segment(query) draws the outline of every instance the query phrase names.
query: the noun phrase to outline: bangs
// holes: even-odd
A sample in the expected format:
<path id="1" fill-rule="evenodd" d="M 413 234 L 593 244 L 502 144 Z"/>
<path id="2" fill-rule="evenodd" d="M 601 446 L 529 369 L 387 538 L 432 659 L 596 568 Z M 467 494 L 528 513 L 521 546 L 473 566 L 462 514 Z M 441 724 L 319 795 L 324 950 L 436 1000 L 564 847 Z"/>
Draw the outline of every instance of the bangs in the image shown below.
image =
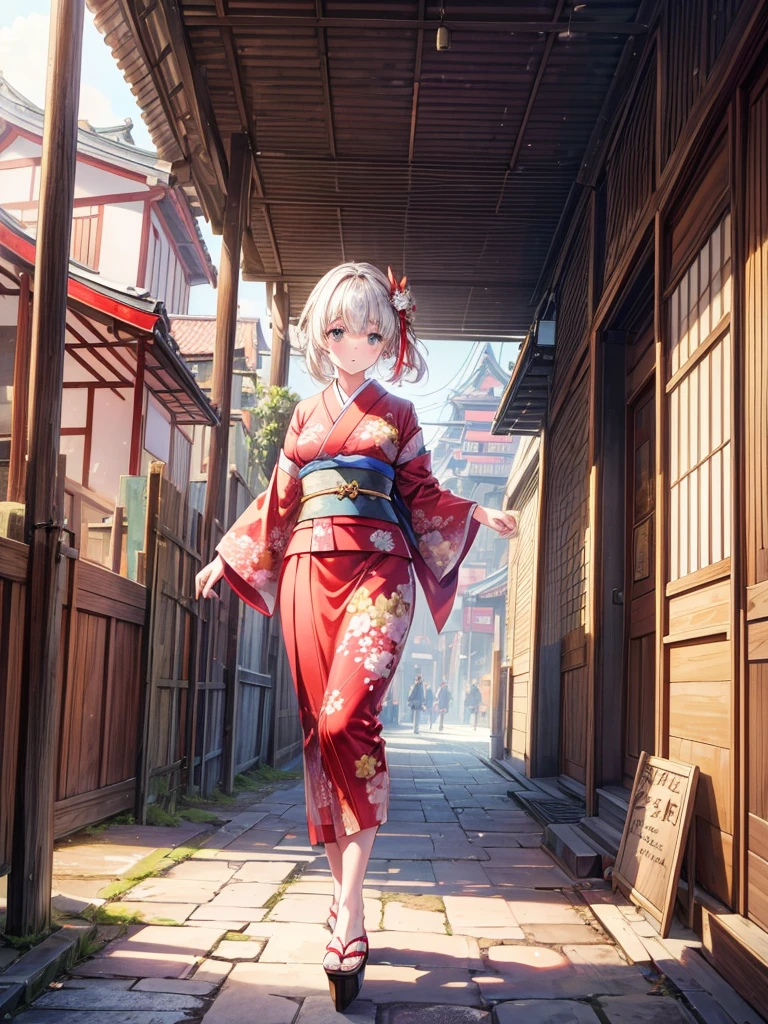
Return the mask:
<path id="1" fill-rule="evenodd" d="M 334 290 L 324 314 L 321 332 L 324 334 L 329 324 L 338 319 L 342 319 L 345 325 L 353 334 L 367 334 L 369 323 L 375 324 L 385 344 L 390 345 L 398 336 L 398 319 L 388 293 L 362 276 L 349 276 L 342 280 Z"/>

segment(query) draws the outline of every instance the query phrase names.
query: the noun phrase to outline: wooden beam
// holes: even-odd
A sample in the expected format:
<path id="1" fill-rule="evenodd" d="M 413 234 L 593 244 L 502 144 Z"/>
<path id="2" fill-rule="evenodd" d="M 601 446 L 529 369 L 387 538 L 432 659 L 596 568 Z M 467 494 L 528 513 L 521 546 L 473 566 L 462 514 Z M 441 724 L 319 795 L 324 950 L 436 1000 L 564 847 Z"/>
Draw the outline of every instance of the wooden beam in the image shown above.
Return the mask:
<path id="1" fill-rule="evenodd" d="M 22 272 L 19 277 L 20 285 L 18 304 L 16 342 L 14 365 L 12 413 L 11 444 L 7 497 L 8 501 L 21 502 L 25 501 L 26 459 L 28 420 L 30 360 L 31 352 L 30 279 L 29 274 Z"/>
<path id="2" fill-rule="evenodd" d="M 133 402 L 130 455 L 129 460 L 129 475 L 139 476 L 141 468 L 142 432 L 142 421 L 144 394 L 144 384 L 146 361 L 146 340 L 141 336 L 138 341 L 136 376 L 133 387 Z"/>
<path id="3" fill-rule="evenodd" d="M 419 19 L 355 17 L 270 15 L 251 12 L 223 15 L 195 14 L 193 10 L 187 10 L 185 17 L 187 26 L 196 28 L 209 27 L 249 28 L 329 29 L 380 30 L 386 31 L 407 30 L 438 30 L 439 20 Z M 644 33 L 649 26 L 637 22 L 589 21 L 576 16 L 565 21 L 545 20 L 492 20 L 445 18 L 443 22 L 451 31 L 460 32 L 503 33 L 514 32 L 518 33 L 593 34 L 625 37 Z"/>
<path id="4" fill-rule="evenodd" d="M 84 0 L 53 0 L 51 10 L 40 192 L 40 215 L 37 234 L 33 318 L 29 452 L 27 472 L 25 538 L 30 546 L 25 607 L 23 666 L 24 687 L 22 702 L 13 849 L 6 930 L 11 935 L 28 936 L 49 930 L 53 858 L 53 833 L 57 743 L 58 661 L 66 564 L 59 550 L 64 509 L 57 504 L 57 491 L 70 241 L 75 176 L 83 26 L 85 17 Z"/>
<path id="5" fill-rule="evenodd" d="M 515 168 L 523 142 L 528 123 L 534 107 L 556 38 L 556 34 L 549 34 L 546 41 L 543 54 L 532 85 L 521 123 L 519 127 L 508 166 L 505 171 L 495 212 L 498 216 L 503 201 L 507 183 L 509 176 Z M 558 0 L 556 9 L 552 20 L 558 22 L 566 0 Z"/>
<path id="6" fill-rule="evenodd" d="M 272 343 L 270 370 L 270 385 L 287 387 L 289 372 L 290 353 L 289 332 L 290 294 L 288 284 L 274 284 L 271 289 Z"/>
<path id="7" fill-rule="evenodd" d="M 250 148 L 247 133 L 238 133 L 231 136 L 229 176 L 219 275 L 217 307 L 217 321 L 210 400 L 218 410 L 220 423 L 212 428 L 210 438 L 208 478 L 204 515 L 204 558 L 213 557 L 212 543 L 214 518 L 223 523 L 225 515 L 225 488 L 229 441 L 232 375 L 237 323 L 237 307 L 241 250 L 249 196 Z"/>

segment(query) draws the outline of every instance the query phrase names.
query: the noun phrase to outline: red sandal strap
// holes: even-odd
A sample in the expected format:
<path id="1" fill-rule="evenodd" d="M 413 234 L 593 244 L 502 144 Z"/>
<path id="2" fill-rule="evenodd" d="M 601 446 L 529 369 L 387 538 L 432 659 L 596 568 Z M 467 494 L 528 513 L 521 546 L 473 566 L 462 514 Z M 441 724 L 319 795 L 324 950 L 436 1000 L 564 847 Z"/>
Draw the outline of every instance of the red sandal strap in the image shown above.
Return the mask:
<path id="1" fill-rule="evenodd" d="M 349 958 L 360 957 L 364 957 L 368 950 L 368 941 L 367 934 L 351 939 L 348 943 L 343 944 L 343 951 L 340 957 L 342 961 Z M 363 943 L 366 949 L 349 953 L 345 952 L 349 947 L 356 943 Z"/>

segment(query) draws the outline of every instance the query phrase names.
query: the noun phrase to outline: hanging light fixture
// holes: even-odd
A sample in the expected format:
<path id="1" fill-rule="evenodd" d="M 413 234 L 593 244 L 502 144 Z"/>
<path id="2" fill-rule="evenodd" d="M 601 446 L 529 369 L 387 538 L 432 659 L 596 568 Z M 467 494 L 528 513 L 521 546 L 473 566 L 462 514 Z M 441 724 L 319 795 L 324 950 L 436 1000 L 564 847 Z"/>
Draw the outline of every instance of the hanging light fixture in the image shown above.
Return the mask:
<path id="1" fill-rule="evenodd" d="M 451 34 L 450 30 L 443 22 L 445 13 L 444 9 L 441 5 L 440 14 L 440 23 L 437 30 L 436 37 L 436 47 L 437 51 L 446 51 L 451 49 Z"/>

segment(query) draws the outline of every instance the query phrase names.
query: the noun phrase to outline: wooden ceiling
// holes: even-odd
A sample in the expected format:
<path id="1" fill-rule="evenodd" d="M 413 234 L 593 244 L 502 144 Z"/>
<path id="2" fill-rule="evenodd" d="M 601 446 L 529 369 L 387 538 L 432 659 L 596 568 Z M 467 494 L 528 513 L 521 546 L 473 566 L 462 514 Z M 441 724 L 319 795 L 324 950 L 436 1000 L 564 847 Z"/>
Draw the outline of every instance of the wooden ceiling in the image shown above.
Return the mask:
<path id="1" fill-rule="evenodd" d="M 248 279 L 289 282 L 293 317 L 297 315 L 314 281 L 342 259 L 368 261 L 409 275 L 417 303 L 418 331 L 424 338 L 486 340 L 524 333 L 532 321 L 535 294 L 566 204 L 600 147 L 608 108 L 617 102 L 624 71 L 644 30 L 636 20 L 641 0 L 444 1 L 444 22 L 453 37 L 450 51 L 437 52 L 435 42 L 441 7 L 424 0 L 193 0 L 87 0 L 136 95 L 161 156 L 171 161 L 182 184 L 196 196 L 216 228 L 224 205 L 228 136 L 246 130 L 254 150 L 249 233 L 244 250 L 244 273 Z"/>

